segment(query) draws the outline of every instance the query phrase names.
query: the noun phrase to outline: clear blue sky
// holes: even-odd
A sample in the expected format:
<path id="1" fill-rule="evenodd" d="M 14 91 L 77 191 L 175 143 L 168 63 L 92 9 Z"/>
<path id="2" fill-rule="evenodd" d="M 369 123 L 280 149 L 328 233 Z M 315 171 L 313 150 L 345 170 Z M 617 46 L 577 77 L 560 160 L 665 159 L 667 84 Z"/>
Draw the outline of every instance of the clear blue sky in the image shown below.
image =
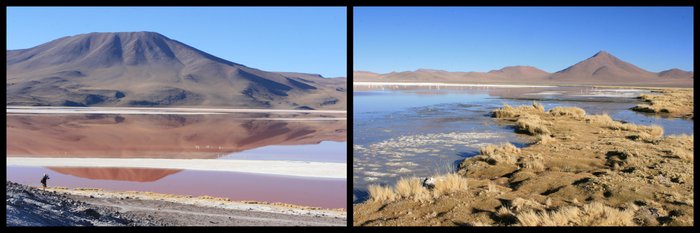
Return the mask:
<path id="1" fill-rule="evenodd" d="M 347 51 L 347 24 L 346 9 L 342 7 L 295 7 L 281 8 L 219 7 L 215 8 L 207 7 L 112 7 L 108 8 L 92 7 L 50 7 L 46 8 L 26 7 L 7 7 L 7 49 L 30 48 L 60 37 L 93 32 L 154 31 L 224 59 L 251 67 L 269 71 L 282 71 L 316 73 L 329 77 L 346 76 Z"/>
<path id="2" fill-rule="evenodd" d="M 371 7 L 355 7 L 354 12 L 354 69 L 382 73 L 394 71 L 411 71 L 421 68 L 438 69 L 450 71 L 487 71 L 513 65 L 527 65 L 534 66 L 549 72 L 556 72 L 587 58 L 599 51 L 604 50 L 623 60 L 653 72 L 674 68 L 693 70 L 693 7 L 652 7 L 622 8 L 618 7 L 598 8 L 513 7 L 509 8 L 491 7 L 438 7 L 434 8 L 410 7 L 383 8 Z"/>

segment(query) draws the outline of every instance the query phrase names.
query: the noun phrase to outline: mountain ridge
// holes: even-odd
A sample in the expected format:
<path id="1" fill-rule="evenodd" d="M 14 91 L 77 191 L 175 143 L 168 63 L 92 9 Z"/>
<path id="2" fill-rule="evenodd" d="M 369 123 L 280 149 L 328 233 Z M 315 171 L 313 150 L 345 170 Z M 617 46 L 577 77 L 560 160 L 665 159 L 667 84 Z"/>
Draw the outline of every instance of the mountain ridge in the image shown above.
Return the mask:
<path id="1" fill-rule="evenodd" d="M 324 78 L 317 74 L 286 72 L 270 72 L 257 69 L 220 58 L 155 32 L 142 31 L 138 32 L 95 32 L 59 38 L 31 48 L 7 51 L 7 105 L 113 106 L 212 106 L 249 108 L 312 109 L 345 109 L 345 83 L 343 79 Z"/>
<path id="2" fill-rule="evenodd" d="M 434 82 L 488 84 L 529 84 L 602 85 L 649 86 L 661 85 L 675 87 L 688 87 L 693 85 L 693 73 L 674 68 L 656 73 L 648 71 L 620 59 L 606 51 L 602 50 L 592 56 L 561 70 L 551 73 L 532 66 L 507 66 L 500 69 L 486 72 L 451 72 L 445 71 L 433 72 L 429 69 L 420 69 L 415 71 L 395 72 L 380 74 L 367 71 L 354 72 L 356 79 L 353 81 L 400 82 Z"/>

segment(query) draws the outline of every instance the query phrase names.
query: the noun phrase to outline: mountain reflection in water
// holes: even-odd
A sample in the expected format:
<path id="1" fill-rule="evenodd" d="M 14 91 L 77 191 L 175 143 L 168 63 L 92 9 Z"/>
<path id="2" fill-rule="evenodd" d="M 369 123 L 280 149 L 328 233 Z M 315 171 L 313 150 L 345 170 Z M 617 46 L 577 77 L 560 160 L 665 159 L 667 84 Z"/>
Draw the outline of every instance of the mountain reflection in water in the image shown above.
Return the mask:
<path id="1" fill-rule="evenodd" d="M 53 114 L 7 114 L 7 157 L 95 158 L 149 158 L 172 159 L 216 159 L 229 154 L 272 145 L 297 145 L 318 144 L 323 141 L 331 141 L 342 142 L 346 141 L 346 120 L 303 120 L 309 117 L 325 117 L 320 115 L 309 114 L 278 115 L 277 114 L 250 114 L 167 115 L 72 114 L 65 115 Z M 64 174 L 91 179 L 145 182 L 155 181 L 182 170 L 171 169 L 127 168 L 86 168 L 50 167 L 51 170 Z M 289 120 L 268 120 L 281 117 Z"/>

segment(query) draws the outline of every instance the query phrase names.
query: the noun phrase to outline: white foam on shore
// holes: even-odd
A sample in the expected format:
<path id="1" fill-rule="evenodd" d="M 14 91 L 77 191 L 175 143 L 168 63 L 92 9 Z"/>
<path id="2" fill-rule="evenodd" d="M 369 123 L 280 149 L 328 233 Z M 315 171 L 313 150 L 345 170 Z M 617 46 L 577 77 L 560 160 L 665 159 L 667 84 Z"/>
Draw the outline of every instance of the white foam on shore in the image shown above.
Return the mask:
<path id="1" fill-rule="evenodd" d="M 347 111 L 343 110 L 297 110 L 275 109 L 236 109 L 214 108 L 149 108 L 127 107 L 73 107 L 51 106 L 6 106 L 6 113 L 24 113 L 47 114 L 83 114 L 87 113 L 98 114 L 179 114 L 183 115 L 192 114 L 213 114 L 236 113 L 313 113 L 336 114 L 347 114 Z"/>
<path id="2" fill-rule="evenodd" d="M 7 166 L 14 166 L 68 167 L 115 168 L 141 168 L 164 169 L 175 169 L 209 171 L 240 172 L 247 173 L 303 177 L 316 178 L 346 179 L 346 163 L 291 161 L 253 160 L 228 160 L 206 159 L 162 159 L 140 158 L 70 158 L 30 157 L 7 157 Z"/>
<path id="3" fill-rule="evenodd" d="M 520 88 L 541 87 L 545 88 L 548 87 L 555 87 L 557 86 L 539 85 L 525 85 L 503 84 L 474 84 L 452 83 L 427 83 L 419 82 L 421 83 L 409 82 L 353 82 L 353 85 L 364 86 L 370 86 L 368 87 L 376 86 L 444 86 L 467 87 L 492 87 L 515 88 Z"/>

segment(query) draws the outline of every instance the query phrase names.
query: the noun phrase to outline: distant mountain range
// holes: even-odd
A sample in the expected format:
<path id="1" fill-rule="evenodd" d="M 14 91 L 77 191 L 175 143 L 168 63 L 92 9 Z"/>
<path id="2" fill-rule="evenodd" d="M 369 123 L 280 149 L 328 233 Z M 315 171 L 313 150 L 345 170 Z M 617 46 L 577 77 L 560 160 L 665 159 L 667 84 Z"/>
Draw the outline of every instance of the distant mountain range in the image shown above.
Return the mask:
<path id="1" fill-rule="evenodd" d="M 604 51 L 600 51 L 591 57 L 560 71 L 553 73 L 549 73 L 531 66 L 510 66 L 487 72 L 455 72 L 421 69 L 414 71 L 380 74 L 364 71 L 354 71 L 353 81 L 378 82 L 426 82 L 502 84 L 557 84 L 604 85 L 649 86 L 693 87 L 693 72 L 684 71 L 679 69 L 672 69 L 656 73 L 650 72 L 623 61 Z"/>
<path id="2" fill-rule="evenodd" d="M 316 74 L 264 71 L 225 60 L 154 32 L 117 32 L 113 33 L 90 33 L 60 38 L 32 48 L 7 51 L 7 105 L 99 106 L 216 106 L 238 108 L 313 109 L 346 109 L 346 78 L 325 78 Z"/>

